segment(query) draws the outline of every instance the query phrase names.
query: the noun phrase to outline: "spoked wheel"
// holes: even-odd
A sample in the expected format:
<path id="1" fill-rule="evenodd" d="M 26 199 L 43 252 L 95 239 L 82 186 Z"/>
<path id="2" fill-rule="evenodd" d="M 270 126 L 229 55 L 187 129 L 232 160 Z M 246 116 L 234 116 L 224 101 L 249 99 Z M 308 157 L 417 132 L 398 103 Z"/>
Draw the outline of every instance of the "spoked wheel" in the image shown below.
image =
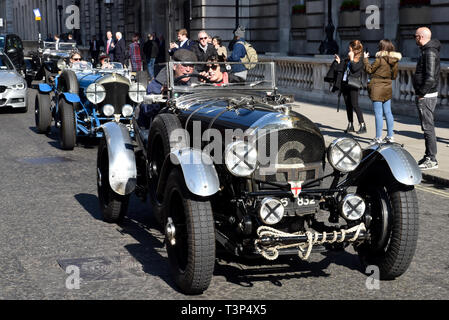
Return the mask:
<path id="1" fill-rule="evenodd" d="M 406 272 L 413 258 L 416 249 L 418 234 L 419 219 L 418 214 L 418 205 L 416 193 L 413 187 L 409 187 L 397 185 L 393 187 L 388 188 L 384 185 L 378 186 L 373 185 L 359 189 L 358 193 L 365 199 L 373 217 L 369 230 L 371 234 L 372 238 L 370 243 L 365 243 L 356 248 L 364 266 L 371 265 L 379 267 L 381 280 L 392 280 Z"/>
<path id="2" fill-rule="evenodd" d="M 107 145 L 105 137 L 102 137 L 99 144 L 97 156 L 97 185 L 98 197 L 102 214 L 103 220 L 110 223 L 116 223 L 121 221 L 125 215 L 128 207 L 130 195 L 122 196 L 113 191 L 109 182 L 109 163 Z"/>
<path id="3" fill-rule="evenodd" d="M 164 197 L 165 215 L 165 223 L 166 245 L 170 267 L 176 283 L 183 292 L 187 294 L 199 294 L 206 290 L 209 286 L 213 273 L 215 261 L 215 236 L 213 216 L 210 202 L 197 199 L 187 190 L 182 172 L 179 168 L 174 168 L 169 175 Z"/>
<path id="4" fill-rule="evenodd" d="M 50 96 L 46 94 L 37 93 L 35 100 L 35 122 L 38 133 L 46 133 L 50 131 L 51 123 L 51 116 L 52 118 L 51 112 L 50 105 L 51 107 Z"/>
<path id="5" fill-rule="evenodd" d="M 67 150 L 73 150 L 75 146 L 76 142 L 76 127 L 75 120 L 74 109 L 73 105 L 67 102 L 62 98 L 59 103 L 59 118 L 60 122 L 59 135 L 60 144 L 62 149 Z"/>

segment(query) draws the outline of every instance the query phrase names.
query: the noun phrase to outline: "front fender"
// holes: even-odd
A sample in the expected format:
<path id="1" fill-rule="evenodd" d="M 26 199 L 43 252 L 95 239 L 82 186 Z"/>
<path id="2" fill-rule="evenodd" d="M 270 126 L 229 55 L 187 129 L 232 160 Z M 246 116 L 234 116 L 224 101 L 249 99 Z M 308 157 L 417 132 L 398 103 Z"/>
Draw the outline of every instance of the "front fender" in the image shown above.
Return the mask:
<path id="1" fill-rule="evenodd" d="M 52 91 L 52 87 L 48 84 L 44 83 L 42 83 L 38 85 L 38 89 L 40 93 L 48 93 Z"/>
<path id="2" fill-rule="evenodd" d="M 206 197 L 214 195 L 219 190 L 220 186 L 218 175 L 214 166 L 212 158 L 199 150 L 188 148 L 184 148 L 179 150 L 173 150 L 170 155 L 167 156 L 162 168 L 160 181 L 157 190 L 157 194 L 161 196 L 165 188 L 166 178 L 174 165 L 179 165 L 182 170 L 187 188 L 191 193 L 202 197 Z"/>
<path id="3" fill-rule="evenodd" d="M 66 101 L 70 103 L 79 103 L 80 101 L 80 99 L 78 95 L 73 93 L 65 92 L 66 93 L 62 93 Z"/>
<path id="4" fill-rule="evenodd" d="M 384 144 L 380 146 L 373 146 L 368 149 L 373 150 L 378 153 L 384 158 L 388 165 L 395 179 L 399 182 L 405 185 L 416 185 L 421 183 L 422 177 L 422 173 L 415 159 L 411 156 L 412 155 L 398 144 Z"/>
<path id="5" fill-rule="evenodd" d="M 121 195 L 127 195 L 134 191 L 137 180 L 137 172 L 136 163 L 133 145 L 127 127 L 121 123 L 109 122 L 101 126 L 101 129 L 104 133 L 106 140 L 108 150 L 109 170 L 109 182 L 112 189 L 117 193 Z"/>

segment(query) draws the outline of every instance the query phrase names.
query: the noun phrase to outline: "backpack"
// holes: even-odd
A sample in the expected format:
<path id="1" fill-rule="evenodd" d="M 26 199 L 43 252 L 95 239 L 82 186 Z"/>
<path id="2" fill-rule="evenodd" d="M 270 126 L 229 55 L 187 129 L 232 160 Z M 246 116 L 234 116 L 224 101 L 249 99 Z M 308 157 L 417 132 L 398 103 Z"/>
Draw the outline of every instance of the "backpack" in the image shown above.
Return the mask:
<path id="1" fill-rule="evenodd" d="M 254 63 L 258 62 L 258 56 L 256 51 L 251 44 L 241 41 L 236 42 L 244 45 L 246 52 L 246 53 L 245 57 L 241 58 L 241 62 L 244 64 L 245 68 L 249 70 L 254 68 L 257 65 L 253 64 L 246 64 L 249 62 Z"/>

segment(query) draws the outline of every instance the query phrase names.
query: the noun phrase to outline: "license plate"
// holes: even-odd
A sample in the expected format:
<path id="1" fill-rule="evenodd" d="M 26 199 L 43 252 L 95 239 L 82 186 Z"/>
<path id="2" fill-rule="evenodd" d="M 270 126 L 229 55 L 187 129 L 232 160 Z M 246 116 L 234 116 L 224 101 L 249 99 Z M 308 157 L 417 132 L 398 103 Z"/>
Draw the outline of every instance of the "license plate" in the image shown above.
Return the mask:
<path id="1" fill-rule="evenodd" d="M 318 202 L 312 197 L 299 197 L 296 201 L 297 206 L 302 207 L 310 206 L 314 206 L 317 205 Z M 283 199 L 281 201 L 284 207 L 288 207 L 293 206 L 294 208 L 294 202 L 289 202 L 291 201 L 287 198 Z"/>
<path id="2" fill-rule="evenodd" d="M 297 205 L 300 207 L 307 206 L 316 205 L 316 202 L 314 198 L 304 197 L 298 197 L 297 201 Z"/>

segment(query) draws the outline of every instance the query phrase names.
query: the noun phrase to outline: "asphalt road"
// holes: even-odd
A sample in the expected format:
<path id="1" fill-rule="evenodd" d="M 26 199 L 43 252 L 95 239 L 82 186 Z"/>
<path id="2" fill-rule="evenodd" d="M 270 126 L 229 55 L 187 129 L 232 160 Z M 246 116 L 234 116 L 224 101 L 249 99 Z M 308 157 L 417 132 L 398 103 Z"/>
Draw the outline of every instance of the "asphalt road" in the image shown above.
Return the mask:
<path id="1" fill-rule="evenodd" d="M 35 133 L 32 102 L 27 114 L 0 111 L 0 193 L 0 299 L 178 299 L 287 300 L 310 299 L 447 299 L 449 295 L 449 234 L 446 229 L 449 222 L 449 188 L 424 183 L 417 187 L 420 210 L 420 231 L 417 251 L 408 272 L 394 281 L 380 282 L 378 289 L 369 290 L 366 285 L 368 276 L 362 268 L 357 256 L 351 248 L 345 253 L 314 254 L 309 262 L 301 262 L 297 259 L 266 265 L 249 264 L 218 258 L 211 286 L 203 295 L 192 297 L 178 292 L 168 272 L 166 254 L 163 244 L 163 237 L 152 218 L 148 204 L 142 204 L 136 198 L 132 198 L 128 216 L 121 225 L 107 224 L 101 220 L 96 191 L 96 141 L 85 141 L 73 151 L 60 151 L 55 132 L 47 136 Z M 67 266 L 78 265 L 83 276 L 78 289 L 70 277 L 74 274 Z M 34 101 L 34 93 L 30 92 L 30 101 Z"/>

